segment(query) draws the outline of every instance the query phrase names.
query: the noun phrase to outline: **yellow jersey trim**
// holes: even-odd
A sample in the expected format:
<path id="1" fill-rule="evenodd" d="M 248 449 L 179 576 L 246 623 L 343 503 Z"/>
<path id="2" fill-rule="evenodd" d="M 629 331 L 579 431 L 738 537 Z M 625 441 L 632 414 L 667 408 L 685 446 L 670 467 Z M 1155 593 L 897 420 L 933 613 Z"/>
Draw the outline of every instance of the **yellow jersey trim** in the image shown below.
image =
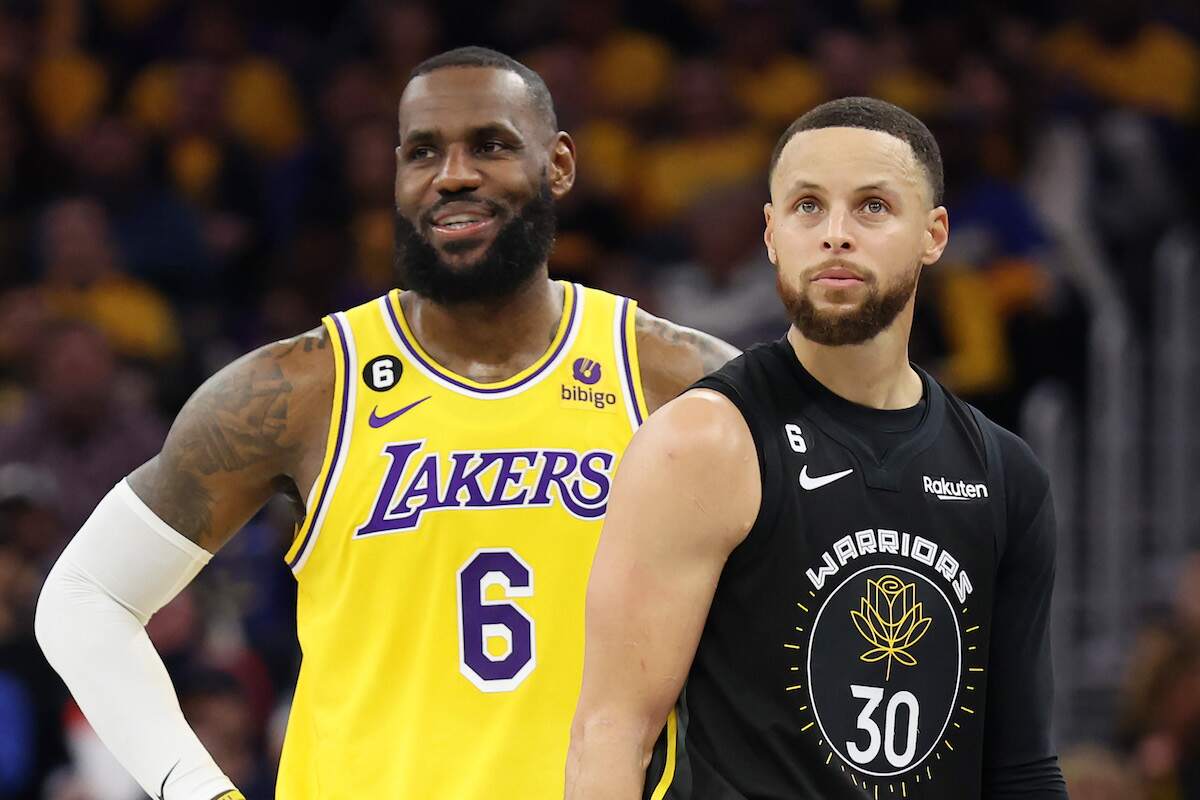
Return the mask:
<path id="1" fill-rule="evenodd" d="M 356 365 L 353 340 L 350 326 L 343 313 L 339 312 L 322 319 L 335 346 L 332 348 L 335 362 L 333 399 L 331 404 L 329 429 L 323 462 L 306 502 L 306 516 L 285 556 L 285 560 L 294 573 L 302 568 L 313 548 L 326 512 L 329 506 L 349 448 L 352 423 L 350 416 L 354 407 L 355 382 L 352 377 Z"/>
<path id="2" fill-rule="evenodd" d="M 677 711 L 673 708 L 667 717 L 667 751 L 663 774 L 651 796 L 651 800 L 663 800 L 674 778 L 676 762 L 677 738 Z"/>
<path id="3" fill-rule="evenodd" d="M 622 366 L 621 382 L 626 402 L 626 407 L 632 428 L 636 431 L 649 415 L 648 409 L 642 386 L 636 336 L 636 325 L 637 303 L 630 299 L 619 296 L 617 312 L 614 316 L 614 350 Z"/>
<path id="4" fill-rule="evenodd" d="M 530 366 L 507 379 L 493 383 L 482 383 L 458 374 L 442 366 L 423 349 L 405 319 L 399 299 L 399 290 L 390 291 L 382 300 L 385 321 L 397 344 L 416 368 L 436 383 L 457 393 L 480 398 L 492 398 L 509 397 L 533 385 L 552 372 L 569 350 L 580 328 L 583 315 L 584 291 L 576 284 L 560 281 L 564 288 L 564 303 L 562 316 L 555 334 L 547 350 Z"/>

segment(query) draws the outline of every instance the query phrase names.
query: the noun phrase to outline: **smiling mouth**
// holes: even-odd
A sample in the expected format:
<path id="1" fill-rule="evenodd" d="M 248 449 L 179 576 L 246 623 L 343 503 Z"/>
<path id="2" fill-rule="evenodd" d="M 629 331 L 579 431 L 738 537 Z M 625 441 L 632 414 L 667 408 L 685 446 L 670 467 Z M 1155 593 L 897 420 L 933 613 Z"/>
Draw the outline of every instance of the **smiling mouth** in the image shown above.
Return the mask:
<path id="1" fill-rule="evenodd" d="M 497 216 L 494 209 L 480 203 L 451 202 L 436 210 L 429 217 L 428 224 L 437 237 L 444 241 L 453 241 L 474 238 L 483 233 L 495 223 Z"/>

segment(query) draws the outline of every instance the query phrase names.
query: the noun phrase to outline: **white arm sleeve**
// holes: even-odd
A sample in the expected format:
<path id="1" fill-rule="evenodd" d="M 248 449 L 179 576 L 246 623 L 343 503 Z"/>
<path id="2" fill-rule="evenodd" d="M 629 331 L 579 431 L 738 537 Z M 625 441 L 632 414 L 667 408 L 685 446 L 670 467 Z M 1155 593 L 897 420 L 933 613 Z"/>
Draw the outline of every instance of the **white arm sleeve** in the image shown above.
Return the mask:
<path id="1" fill-rule="evenodd" d="M 166 524 L 139 499 L 124 480 L 103 499 L 53 567 L 40 594 L 35 621 L 36 636 L 50 664 L 59 673 L 99 737 L 148 794 L 161 800 L 209 800 L 233 788 L 186 722 L 167 671 L 143 628 L 152 615 L 179 593 L 211 559 L 211 555 Z"/>

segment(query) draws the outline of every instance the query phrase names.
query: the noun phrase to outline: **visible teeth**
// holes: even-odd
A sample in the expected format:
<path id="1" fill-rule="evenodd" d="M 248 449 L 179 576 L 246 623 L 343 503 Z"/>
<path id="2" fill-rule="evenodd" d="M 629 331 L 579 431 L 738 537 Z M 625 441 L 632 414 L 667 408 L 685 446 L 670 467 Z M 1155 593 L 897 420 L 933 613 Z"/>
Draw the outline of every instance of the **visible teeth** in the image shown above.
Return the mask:
<path id="1" fill-rule="evenodd" d="M 476 222 L 480 220 L 480 216 L 469 214 L 459 214 L 450 216 L 442 220 L 440 224 L 448 227 Z"/>

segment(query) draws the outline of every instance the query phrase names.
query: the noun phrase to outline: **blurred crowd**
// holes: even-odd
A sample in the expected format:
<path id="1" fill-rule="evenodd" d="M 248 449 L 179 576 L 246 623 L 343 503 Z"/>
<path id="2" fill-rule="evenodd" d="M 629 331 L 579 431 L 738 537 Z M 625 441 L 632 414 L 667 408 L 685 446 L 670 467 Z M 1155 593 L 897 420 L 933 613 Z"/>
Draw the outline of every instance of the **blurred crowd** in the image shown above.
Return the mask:
<path id="1" fill-rule="evenodd" d="M 781 336 L 787 326 L 761 240 L 766 164 L 774 140 L 792 119 L 823 99 L 865 93 L 895 102 L 926 120 L 943 148 L 952 235 L 947 255 L 922 280 L 912 358 L 1010 428 L 1030 387 L 1051 375 L 1084 392 L 1084 330 L 1096 303 L 1086 271 L 1066 242 L 1076 225 L 1095 230 L 1105 276 L 1142 322 L 1151 313 L 1144 269 L 1157 241 L 1196 214 L 1195 186 L 1200 185 L 1200 5 L 1126 0 L 966 3 L 865 0 L 835 4 L 789 0 L 603 0 L 479 2 L 116 0 L 7 0 L 0 8 L 0 799 L 127 800 L 141 795 L 96 739 L 32 641 L 32 609 L 43 577 L 66 542 L 110 486 L 157 451 L 174 414 L 200 381 L 244 350 L 317 326 L 321 315 L 375 297 L 392 287 L 396 103 L 412 66 L 447 47 L 480 43 L 511 53 L 543 75 L 579 151 L 579 183 L 562 205 L 552 274 L 636 297 L 650 310 L 745 345 Z M 149 631 L 176 681 L 185 713 L 223 768 L 251 798 L 269 797 L 299 655 L 294 634 L 294 585 L 280 558 L 292 533 L 287 512 L 268 506 L 177 600 L 153 618 Z M 1131 657 L 1119 720 L 1064 757 L 1075 800 L 1200 799 L 1200 560 L 1198 555 L 1183 576 L 1175 607 L 1147 629 Z"/>

